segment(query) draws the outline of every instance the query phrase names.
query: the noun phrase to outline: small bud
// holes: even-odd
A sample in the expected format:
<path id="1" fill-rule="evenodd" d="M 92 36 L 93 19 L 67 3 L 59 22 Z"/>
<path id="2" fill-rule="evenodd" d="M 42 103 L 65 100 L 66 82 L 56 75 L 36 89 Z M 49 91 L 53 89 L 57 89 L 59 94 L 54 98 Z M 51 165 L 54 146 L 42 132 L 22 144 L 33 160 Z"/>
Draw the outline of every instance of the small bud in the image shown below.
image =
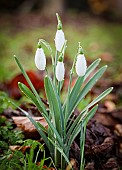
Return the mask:
<path id="1" fill-rule="evenodd" d="M 64 33 L 62 30 L 57 30 L 55 37 L 55 42 L 56 50 L 60 52 L 61 52 L 62 49 L 65 42 L 65 38 Z"/>
<path id="2" fill-rule="evenodd" d="M 84 54 L 78 54 L 76 64 L 76 72 L 78 76 L 84 76 L 86 72 L 87 66 L 86 60 Z"/>
<path id="3" fill-rule="evenodd" d="M 61 53 L 58 59 L 59 62 L 62 62 L 63 60 L 63 53 Z"/>
<path id="4" fill-rule="evenodd" d="M 44 52 L 42 48 L 37 48 L 35 56 L 35 63 L 36 67 L 40 70 L 45 70 L 46 64 L 46 58 Z"/>
<path id="5" fill-rule="evenodd" d="M 57 28 L 57 30 L 61 30 L 62 28 L 62 23 L 60 17 L 58 13 L 56 13 L 58 23 Z"/>
<path id="6" fill-rule="evenodd" d="M 81 46 L 81 43 L 79 41 L 78 53 L 79 54 L 84 54 L 83 49 Z"/>
<path id="7" fill-rule="evenodd" d="M 60 81 L 64 80 L 64 76 L 65 72 L 64 63 L 59 61 L 58 62 L 56 68 L 56 77 L 58 81 Z"/>
<path id="8" fill-rule="evenodd" d="M 38 42 L 37 48 L 42 48 L 41 44 L 42 43 Z"/>

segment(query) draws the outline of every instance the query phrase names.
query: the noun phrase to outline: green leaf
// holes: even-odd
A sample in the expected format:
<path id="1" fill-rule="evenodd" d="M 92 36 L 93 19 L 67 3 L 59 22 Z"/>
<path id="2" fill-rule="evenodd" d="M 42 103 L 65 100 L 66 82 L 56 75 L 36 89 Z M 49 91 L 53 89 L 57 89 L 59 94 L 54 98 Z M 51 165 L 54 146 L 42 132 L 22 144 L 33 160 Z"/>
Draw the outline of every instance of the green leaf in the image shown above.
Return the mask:
<path id="1" fill-rule="evenodd" d="M 16 56 L 14 56 L 15 60 L 19 67 L 26 80 L 30 86 L 38 101 L 38 102 L 43 110 L 44 113 L 47 114 L 47 112 L 45 107 L 42 101 L 41 100 L 41 99 L 33 85 L 30 79 L 27 74 L 23 68 L 21 64 Z"/>
<path id="2" fill-rule="evenodd" d="M 72 168 L 72 166 L 67 156 L 63 150 L 62 148 L 61 148 L 57 145 L 49 138 L 50 141 L 56 148 L 62 155 L 65 159 L 67 163 L 68 163 L 71 168 Z"/>
<path id="3" fill-rule="evenodd" d="M 38 126 L 46 133 L 48 133 L 48 130 L 42 125 L 40 124 L 42 123 L 37 122 Z"/>
<path id="4" fill-rule="evenodd" d="M 84 150 L 85 142 L 86 132 L 86 128 L 87 122 L 84 126 L 82 121 L 81 123 L 81 127 L 80 140 L 80 153 L 81 159 L 80 163 L 81 161 L 80 166 L 80 170 L 84 170 L 84 165 L 85 161 L 84 156 Z"/>
<path id="5" fill-rule="evenodd" d="M 69 141 L 67 147 L 67 152 L 70 148 L 72 143 L 76 137 L 79 133 L 81 129 L 80 130 L 81 124 L 78 124 L 74 129 L 69 139 Z M 98 105 L 94 106 L 87 114 L 88 115 L 94 115 L 98 107 Z M 85 120 L 86 112 L 84 112 L 84 115 L 82 115 L 84 118 L 84 122 L 83 120 L 84 125 L 83 126 L 87 123 L 85 122 L 86 118 Z M 83 112 L 83 111 L 82 110 L 82 112 Z"/>
<path id="6" fill-rule="evenodd" d="M 55 140 L 57 141 L 62 148 L 64 148 L 64 146 L 61 138 L 57 130 L 49 119 L 46 115 L 42 114 L 46 120 L 50 128 L 55 135 L 51 137 L 54 139 L 54 136 L 56 136 Z"/>
<path id="7" fill-rule="evenodd" d="M 106 70 L 107 66 L 104 66 L 98 70 L 91 79 L 87 82 L 85 86 L 81 91 L 78 96 L 78 97 L 75 98 L 77 99 L 73 99 L 75 100 L 71 102 L 73 103 L 70 103 L 71 108 L 70 106 L 69 111 L 70 109 L 69 113 L 73 113 L 72 112 L 77 106 L 80 102 L 91 89 L 98 80 L 103 74 Z M 70 115 L 69 116 L 70 118 Z"/>
<path id="8" fill-rule="evenodd" d="M 56 90 L 55 89 L 55 88 L 50 77 L 46 76 L 44 80 L 45 89 L 47 98 L 49 103 L 49 107 L 52 115 L 52 120 L 54 121 L 53 123 L 55 127 L 60 135 L 62 134 L 63 130 L 62 128 L 64 127 L 64 121 L 62 111 L 60 100 Z"/>
<path id="9" fill-rule="evenodd" d="M 35 96 L 27 86 L 20 82 L 18 82 L 18 85 L 21 91 L 30 99 L 31 99 L 32 103 L 33 102 L 40 112 L 43 112 L 43 110 L 39 103 L 38 102 L 37 98 Z"/>
<path id="10" fill-rule="evenodd" d="M 67 133 L 66 138 L 66 144 L 67 142 L 68 141 L 71 134 L 75 127 L 79 125 L 77 124 L 80 124 L 83 118 L 83 115 L 87 113 L 88 111 L 89 110 L 84 110 L 84 111 L 80 113 L 76 119 L 74 121 L 70 127 Z"/>
<path id="11" fill-rule="evenodd" d="M 86 109 L 82 109 L 84 110 L 88 109 L 97 103 L 110 93 L 113 89 L 113 87 L 111 87 L 109 88 L 102 93 L 96 98 L 88 105 L 84 108 Z"/>
<path id="12" fill-rule="evenodd" d="M 113 90 L 113 87 L 111 87 L 106 90 L 91 102 L 88 106 L 84 108 L 82 112 L 79 114 L 81 114 L 87 109 L 88 109 L 97 103 L 101 100 Z M 94 106 L 90 111 L 89 113 L 88 111 L 88 114 L 82 116 L 85 117 L 84 120 L 84 124 L 86 124 L 86 120 L 88 122 L 94 115 L 98 107 L 98 105 Z M 71 144 L 80 131 L 79 130 L 80 126 L 79 124 L 77 128 L 76 126 L 69 140 L 70 146 L 67 147 L 70 147 L 71 145 Z"/>
<path id="13" fill-rule="evenodd" d="M 35 120 L 27 113 L 29 112 L 27 112 L 18 106 L 14 103 L 10 101 L 14 106 L 15 106 L 21 111 L 25 114 L 25 116 L 29 117 L 28 118 L 32 123 L 35 127 L 36 129 L 42 137 L 45 143 L 49 150 L 50 150 L 49 145 L 48 139 L 44 132 L 43 133 L 43 129 L 41 129 L 41 125 L 40 127 Z"/>
<path id="14" fill-rule="evenodd" d="M 94 106 L 90 111 L 91 112 L 88 112 L 85 116 L 84 120 L 83 120 L 85 125 L 86 124 L 87 124 L 89 120 L 93 117 L 96 112 L 98 108 L 98 104 Z"/>
<path id="15" fill-rule="evenodd" d="M 99 64 L 101 60 L 100 58 L 98 59 L 97 59 L 87 68 L 86 73 L 84 79 L 86 79 L 96 68 Z"/>

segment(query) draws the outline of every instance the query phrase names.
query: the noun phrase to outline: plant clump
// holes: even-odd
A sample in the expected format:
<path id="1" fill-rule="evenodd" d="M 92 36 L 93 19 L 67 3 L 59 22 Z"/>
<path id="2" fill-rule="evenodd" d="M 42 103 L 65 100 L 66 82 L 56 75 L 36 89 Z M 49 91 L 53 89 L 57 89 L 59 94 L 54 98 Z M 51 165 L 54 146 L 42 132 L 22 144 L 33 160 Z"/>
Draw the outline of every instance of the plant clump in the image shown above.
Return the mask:
<path id="1" fill-rule="evenodd" d="M 80 134 L 80 165 L 79 169 L 83 170 L 85 162 L 84 157 L 84 148 L 85 142 L 86 126 L 88 122 L 94 115 L 97 110 L 98 106 L 98 102 L 111 92 L 113 88 L 111 87 L 104 91 L 99 96 L 94 99 L 86 106 L 81 110 L 78 116 L 74 120 L 73 112 L 82 101 L 91 89 L 100 78 L 107 69 L 106 65 L 102 67 L 96 72 L 94 72 L 96 68 L 99 64 L 101 60 L 99 59 L 95 60 L 92 64 L 87 67 L 86 59 L 82 48 L 80 42 L 78 46 L 78 50 L 73 62 L 69 75 L 69 81 L 64 101 L 62 101 L 61 94 L 66 72 L 64 60 L 67 44 L 64 33 L 62 29 L 62 23 L 60 18 L 58 14 L 56 14 L 58 22 L 56 35 L 55 38 L 55 48 L 56 46 L 55 58 L 50 45 L 46 40 L 40 39 L 39 40 L 35 57 L 35 64 L 39 70 L 45 70 L 44 83 L 44 88 L 47 100 L 49 104 L 49 108 L 44 104 L 42 100 L 40 95 L 38 94 L 28 76 L 20 62 L 18 58 L 15 55 L 15 60 L 23 74 L 29 85 L 31 89 L 31 91 L 27 86 L 20 82 L 18 84 L 20 89 L 35 105 L 38 109 L 41 114 L 45 119 L 48 125 L 47 129 L 40 124 L 40 123 L 35 121 L 28 112 L 19 107 L 18 107 L 30 120 L 36 128 L 48 149 L 55 166 L 55 168 L 63 170 L 67 167 L 73 168 L 72 164 L 72 160 L 70 160 L 70 150 L 73 143 L 76 137 Z M 49 50 L 52 61 L 53 76 L 50 76 L 47 66 L 46 57 L 43 47 L 44 46 Z M 76 71 L 77 78 L 73 86 L 72 85 L 73 76 Z M 88 80 L 89 75 L 93 75 Z M 15 106 L 17 105 L 13 103 Z"/>

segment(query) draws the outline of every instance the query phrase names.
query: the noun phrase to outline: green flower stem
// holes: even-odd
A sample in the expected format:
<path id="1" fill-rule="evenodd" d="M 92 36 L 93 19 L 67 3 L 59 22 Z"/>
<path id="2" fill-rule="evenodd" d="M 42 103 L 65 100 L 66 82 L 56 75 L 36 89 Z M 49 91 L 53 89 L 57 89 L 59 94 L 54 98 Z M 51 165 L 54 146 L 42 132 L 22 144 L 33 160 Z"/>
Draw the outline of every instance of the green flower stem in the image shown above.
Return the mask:
<path id="1" fill-rule="evenodd" d="M 69 114 L 69 99 L 71 87 L 72 80 L 73 72 L 75 65 L 76 60 L 76 56 L 75 56 L 72 67 L 70 71 L 70 77 L 69 82 L 67 95 L 66 102 L 66 107 L 64 119 L 64 140 L 66 136 L 67 122 L 67 117 Z"/>
<path id="2" fill-rule="evenodd" d="M 48 50 L 49 51 L 51 56 L 53 69 L 53 74 L 54 72 L 55 65 L 54 58 L 53 54 L 52 49 L 49 43 L 43 39 L 39 39 L 39 42 L 43 44 Z"/>
<path id="3" fill-rule="evenodd" d="M 57 92 L 60 98 L 61 85 L 61 82 L 59 80 L 58 83 Z"/>
<path id="4" fill-rule="evenodd" d="M 88 123 L 86 119 L 83 125 L 83 120 L 81 123 L 81 130 L 80 143 L 80 151 L 81 159 L 80 170 L 84 170 L 84 162 L 85 164 L 84 159 L 84 150 L 85 142 L 86 128 L 87 123 Z"/>
<path id="5" fill-rule="evenodd" d="M 53 80 L 55 88 L 56 86 L 56 67 L 58 59 L 58 58 L 59 53 L 56 49 L 55 58 L 53 69 L 54 75 Z"/>

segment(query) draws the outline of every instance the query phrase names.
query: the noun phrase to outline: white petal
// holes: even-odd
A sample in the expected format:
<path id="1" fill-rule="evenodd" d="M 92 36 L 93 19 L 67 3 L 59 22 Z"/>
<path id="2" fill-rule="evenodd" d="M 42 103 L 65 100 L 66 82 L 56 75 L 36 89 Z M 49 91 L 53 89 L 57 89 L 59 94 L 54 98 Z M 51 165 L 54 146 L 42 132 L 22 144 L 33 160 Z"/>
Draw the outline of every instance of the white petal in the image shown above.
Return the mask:
<path id="1" fill-rule="evenodd" d="M 62 30 L 57 30 L 55 37 L 55 42 L 56 50 L 60 52 L 61 52 L 63 46 L 65 42 L 65 38 L 64 33 Z"/>
<path id="2" fill-rule="evenodd" d="M 40 70 L 45 70 L 46 64 L 46 58 L 44 52 L 42 48 L 37 48 L 35 56 L 35 63 L 36 67 Z"/>
<path id="3" fill-rule="evenodd" d="M 76 72 L 78 76 L 84 76 L 86 72 L 87 66 L 86 60 L 84 54 L 80 54 L 77 56 L 76 67 Z"/>
<path id="4" fill-rule="evenodd" d="M 56 77 L 58 81 L 60 81 L 64 80 L 64 76 L 65 72 L 64 63 L 62 62 L 58 62 L 56 68 Z"/>

